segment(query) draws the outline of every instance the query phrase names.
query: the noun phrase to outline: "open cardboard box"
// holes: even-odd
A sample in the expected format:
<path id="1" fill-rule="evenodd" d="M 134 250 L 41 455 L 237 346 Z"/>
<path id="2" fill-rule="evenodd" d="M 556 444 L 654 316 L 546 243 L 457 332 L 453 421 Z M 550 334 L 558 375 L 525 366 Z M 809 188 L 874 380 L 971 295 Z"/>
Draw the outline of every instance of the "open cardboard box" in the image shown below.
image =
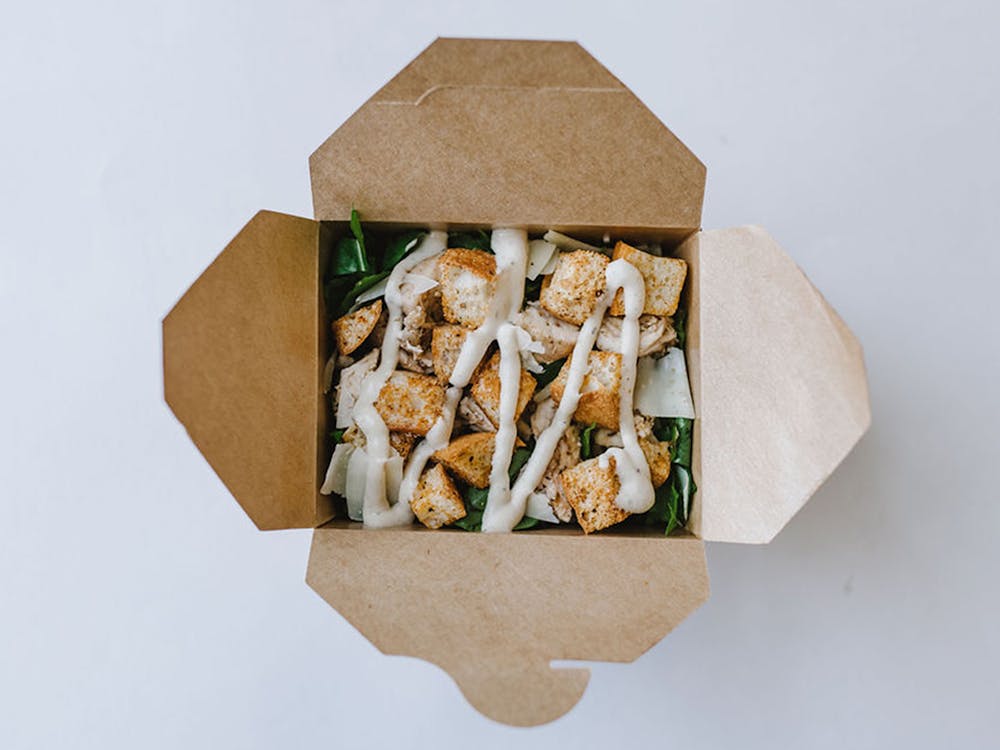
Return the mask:
<path id="1" fill-rule="evenodd" d="M 383 652 L 421 657 L 446 669 L 475 708 L 501 722 L 526 726 L 554 720 L 579 701 L 590 675 L 587 669 L 550 667 L 551 660 L 632 661 L 657 642 L 709 596 L 703 541 L 763 543 L 774 537 L 846 455 L 870 424 L 870 413 L 861 347 L 843 322 L 775 241 L 759 227 L 700 231 L 705 167 L 625 86 L 575 43 L 439 39 L 372 97 L 313 154 L 310 161 L 315 221 L 265 211 L 256 214 L 184 295 L 163 322 L 165 399 L 208 461 L 259 529 L 315 527 L 306 582 Z M 321 385 L 329 338 L 321 291 L 324 266 L 353 205 L 369 224 L 439 228 L 517 226 L 536 232 L 552 228 L 588 240 L 603 236 L 662 241 L 689 262 L 689 327 L 686 352 L 696 410 L 693 472 L 699 488 L 685 536 L 615 529 L 586 537 L 577 528 L 497 535 L 410 528 L 372 531 L 335 517 L 330 499 L 317 494 L 330 454 L 327 421 L 331 411 Z"/>

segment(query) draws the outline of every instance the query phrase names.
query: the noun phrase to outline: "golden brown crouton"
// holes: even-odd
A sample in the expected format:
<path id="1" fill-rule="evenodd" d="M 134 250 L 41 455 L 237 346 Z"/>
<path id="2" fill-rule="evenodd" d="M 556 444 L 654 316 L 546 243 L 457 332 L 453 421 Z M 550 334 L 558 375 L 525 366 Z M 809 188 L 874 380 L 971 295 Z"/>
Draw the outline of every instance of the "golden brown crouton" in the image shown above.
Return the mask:
<path id="1" fill-rule="evenodd" d="M 442 412 L 445 398 L 445 390 L 434 377 L 396 369 L 389 377 L 374 404 L 376 409 L 390 430 L 410 433 L 418 435 L 426 435 Z"/>
<path id="2" fill-rule="evenodd" d="M 482 324 L 489 312 L 496 289 L 496 256 L 483 251 L 462 249 L 447 249 L 438 260 L 438 267 L 443 315 L 448 322 L 461 324 L 469 328 L 475 328 Z"/>
<path id="3" fill-rule="evenodd" d="M 580 463 L 562 472 L 560 476 L 561 490 L 566 499 L 575 511 L 577 519 L 584 531 L 588 534 L 618 523 L 626 519 L 631 514 L 614 504 L 620 487 L 616 472 L 614 457 L 597 457 Z"/>
<path id="4" fill-rule="evenodd" d="M 500 396 L 500 389 L 501 385 L 499 371 L 501 355 L 498 350 L 478 372 L 471 385 L 471 395 L 480 406 L 495 428 L 499 426 Z M 533 396 L 537 384 L 535 378 L 521 367 L 520 383 L 515 415 L 515 421 L 519 419 L 526 406 Z"/>
<path id="5" fill-rule="evenodd" d="M 448 446 L 434 453 L 432 457 L 450 470 L 460 479 L 476 488 L 485 488 L 489 486 L 493 454 L 495 449 L 495 432 L 475 432 L 458 437 L 451 441 Z M 524 445 L 520 439 L 516 439 L 515 444 L 519 447 Z"/>
<path id="6" fill-rule="evenodd" d="M 332 327 L 339 353 L 343 355 L 348 355 L 354 352 L 368 337 L 376 327 L 383 308 L 383 301 L 379 299 L 372 304 L 357 310 L 333 321 Z"/>
<path id="7" fill-rule="evenodd" d="M 647 438 L 639 438 L 639 445 L 646 458 L 649 468 L 651 481 L 654 488 L 661 486 L 669 476 L 671 465 L 670 443 L 661 442 L 651 436 Z"/>
<path id="8" fill-rule="evenodd" d="M 573 419 L 582 424 L 594 423 L 611 430 L 617 430 L 619 426 L 619 403 L 621 379 L 621 354 L 612 352 L 591 351 L 588 356 L 588 372 L 582 383 L 580 399 Z M 572 356 L 563 365 L 558 375 L 551 384 L 551 395 L 558 404 L 562 399 L 572 361 Z"/>
<path id="9" fill-rule="evenodd" d="M 459 357 L 463 345 L 469 331 L 470 330 L 460 325 L 441 325 L 433 328 L 431 348 L 434 372 L 439 381 L 443 384 L 449 383 L 450 377 Z"/>
<path id="10" fill-rule="evenodd" d="M 572 252 L 560 252 L 554 273 L 545 277 L 541 288 L 539 301 L 542 307 L 556 317 L 576 325 L 582 325 L 593 310 L 599 295 L 606 287 L 605 272 L 609 262 L 607 257 L 601 253 L 583 250 Z"/>
<path id="11" fill-rule="evenodd" d="M 645 295 L 644 314 L 663 316 L 672 316 L 676 313 L 687 270 L 687 263 L 682 259 L 656 256 L 646 253 L 619 241 L 613 251 L 613 259 L 624 259 L 636 267 L 644 279 Z M 625 313 L 624 301 L 621 290 L 619 290 L 610 308 L 611 315 L 622 317 Z"/>
<path id="12" fill-rule="evenodd" d="M 466 510 L 462 499 L 444 468 L 441 464 L 437 464 L 423 473 L 410 500 L 411 508 L 421 523 L 432 529 L 437 529 L 466 516 Z"/>
<path id="13" fill-rule="evenodd" d="M 389 439 L 390 447 L 396 451 L 405 461 L 408 457 L 417 439 L 417 435 L 409 433 L 393 431 L 389 433 Z"/>

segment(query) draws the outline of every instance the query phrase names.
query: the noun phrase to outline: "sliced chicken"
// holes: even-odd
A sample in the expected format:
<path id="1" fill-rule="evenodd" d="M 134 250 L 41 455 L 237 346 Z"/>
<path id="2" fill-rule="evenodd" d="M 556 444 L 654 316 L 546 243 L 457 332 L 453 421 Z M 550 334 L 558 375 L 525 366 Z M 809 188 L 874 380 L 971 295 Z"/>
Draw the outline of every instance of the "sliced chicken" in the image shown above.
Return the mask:
<path id="1" fill-rule="evenodd" d="M 369 374 L 374 371 L 378 363 L 379 349 L 375 348 L 363 358 L 341 371 L 339 382 L 336 389 L 336 428 L 343 428 L 350 427 L 353 423 L 352 417 L 354 406 L 359 394 L 362 383 Z"/>
<path id="2" fill-rule="evenodd" d="M 540 362 L 551 362 L 569 356 L 573 349 L 580 332 L 580 327 L 561 320 L 540 307 L 538 302 L 528 302 L 526 308 L 518 315 L 517 324 L 530 334 L 531 338 L 542 345 L 543 351 L 536 353 L 535 358 Z"/>
<path id="3" fill-rule="evenodd" d="M 664 351 L 667 347 L 676 342 L 677 336 L 670 320 L 665 317 L 649 315 L 642 315 L 639 319 L 640 334 L 639 351 L 639 356 L 645 356 L 654 354 Z M 596 347 L 603 351 L 621 353 L 621 342 L 623 318 L 614 317 L 609 315 L 605 317 L 598 334 Z"/>
<path id="4" fill-rule="evenodd" d="M 456 421 L 464 425 L 473 431 L 484 432 L 492 432 L 496 429 L 480 405 L 473 399 L 469 396 L 465 396 L 460 400 L 457 410 Z"/>

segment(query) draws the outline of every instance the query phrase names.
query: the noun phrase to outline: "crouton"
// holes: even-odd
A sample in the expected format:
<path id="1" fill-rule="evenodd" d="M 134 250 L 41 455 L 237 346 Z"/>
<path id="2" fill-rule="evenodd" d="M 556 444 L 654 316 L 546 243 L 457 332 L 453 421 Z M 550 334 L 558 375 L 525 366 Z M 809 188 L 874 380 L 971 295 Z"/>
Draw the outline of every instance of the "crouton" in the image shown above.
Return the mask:
<path id="1" fill-rule="evenodd" d="M 612 352 L 591 351 L 588 356 L 588 372 L 582 383 L 580 399 L 573 419 L 582 424 L 594 423 L 611 430 L 617 430 L 619 426 L 619 405 L 621 378 L 621 354 Z M 562 399 L 572 361 L 572 356 L 564 364 L 551 385 L 551 395 L 557 403 Z"/>
<path id="2" fill-rule="evenodd" d="M 489 487 L 493 454 L 495 450 L 495 432 L 474 432 L 454 439 L 444 448 L 434 453 L 433 458 L 442 464 L 458 478 L 470 485 L 483 489 Z M 515 442 L 517 448 L 525 444 L 518 438 Z"/>
<path id="3" fill-rule="evenodd" d="M 639 439 L 639 445 L 646 458 L 650 473 L 650 478 L 654 488 L 661 486 L 669 477 L 671 466 L 671 456 L 669 443 L 659 441 L 652 437 Z"/>
<path id="4" fill-rule="evenodd" d="M 560 253 L 554 272 L 545 277 L 541 288 L 539 301 L 542 307 L 557 318 L 576 325 L 582 325 L 590 315 L 594 308 L 598 298 L 606 287 L 605 272 L 609 262 L 607 257 L 601 253 L 583 250 Z"/>
<path id="5" fill-rule="evenodd" d="M 499 370 L 501 356 L 498 350 L 480 370 L 473 381 L 470 392 L 473 398 L 479 405 L 495 428 L 499 426 L 500 398 L 501 383 Z M 537 384 L 535 378 L 521 367 L 520 383 L 515 414 L 515 421 L 518 419 L 533 396 Z"/>
<path id="6" fill-rule="evenodd" d="M 334 320 L 332 326 L 338 351 L 343 355 L 348 355 L 352 353 L 365 341 L 375 328 L 383 309 L 383 301 L 379 299 L 373 303 Z"/>
<path id="7" fill-rule="evenodd" d="M 616 505 L 615 500 L 621 486 L 617 477 L 614 457 L 606 457 L 602 456 L 584 461 L 562 472 L 560 476 L 561 491 L 575 512 L 577 519 L 585 533 L 591 533 L 618 523 L 626 519 L 630 514 Z"/>
<path id="8" fill-rule="evenodd" d="M 463 501 L 451 479 L 441 464 L 437 464 L 431 468 L 424 471 L 410 500 L 410 506 L 420 522 L 429 528 L 436 530 L 466 516 L 466 511 Z"/>
<path id="9" fill-rule="evenodd" d="M 411 433 L 417 435 L 426 435 L 442 412 L 445 399 L 445 390 L 434 377 L 396 369 L 389 377 L 374 404 L 389 430 Z"/>
<path id="10" fill-rule="evenodd" d="M 394 431 L 389 432 L 389 441 L 390 447 L 396 451 L 405 461 L 408 457 L 417 439 L 416 434 Z"/>
<path id="11" fill-rule="evenodd" d="M 448 384 L 452 373 L 457 362 L 469 329 L 459 325 L 443 325 L 434 327 L 432 335 L 431 349 L 434 373 L 441 384 Z"/>
<path id="12" fill-rule="evenodd" d="M 643 313 L 660 316 L 670 316 L 675 315 L 687 272 L 687 264 L 683 259 L 655 256 L 639 250 L 619 241 L 613 251 L 613 260 L 625 259 L 638 269 L 644 280 L 645 298 Z M 625 314 L 624 300 L 620 289 L 610 307 L 610 315 L 621 316 Z"/>
<path id="13" fill-rule="evenodd" d="M 460 324 L 469 328 L 475 328 L 482 324 L 488 315 L 496 289 L 496 257 L 484 251 L 461 249 L 447 249 L 440 257 L 437 264 L 439 276 L 443 315 L 448 322 Z"/>

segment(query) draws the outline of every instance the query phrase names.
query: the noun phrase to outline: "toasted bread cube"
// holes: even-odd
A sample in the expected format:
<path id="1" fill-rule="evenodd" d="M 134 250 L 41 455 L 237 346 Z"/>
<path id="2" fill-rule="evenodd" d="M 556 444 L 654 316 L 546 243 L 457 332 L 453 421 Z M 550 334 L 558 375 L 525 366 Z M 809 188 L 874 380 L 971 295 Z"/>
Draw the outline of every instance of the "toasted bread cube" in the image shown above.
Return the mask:
<path id="1" fill-rule="evenodd" d="M 614 352 L 591 351 L 588 356 L 588 371 L 583 380 L 580 397 L 574 417 L 575 422 L 587 425 L 595 423 L 610 430 L 619 430 L 619 404 L 621 380 L 621 355 Z M 551 395 L 558 404 L 562 399 L 572 361 L 571 356 L 564 364 L 551 385 Z"/>
<path id="2" fill-rule="evenodd" d="M 488 315 L 496 290 L 496 256 L 483 251 L 462 249 L 448 249 L 439 257 L 437 266 L 440 279 L 440 286 L 443 315 L 448 322 L 460 324 L 469 328 L 475 328 L 482 324 Z"/>
<path id="3" fill-rule="evenodd" d="M 434 328 L 432 334 L 431 349 L 434 372 L 439 381 L 443 384 L 448 384 L 452 373 L 460 355 L 461 349 L 470 330 L 460 325 L 441 325 Z"/>
<path id="4" fill-rule="evenodd" d="M 652 437 L 638 439 L 639 445 L 646 458 L 650 473 L 650 478 L 654 488 L 660 487 L 669 477 L 671 466 L 671 456 L 669 443 L 659 441 Z"/>
<path id="5" fill-rule="evenodd" d="M 433 376 L 420 374 L 396 369 L 389 377 L 374 404 L 389 430 L 410 433 L 417 435 L 426 435 L 442 412 L 445 399 L 445 390 Z"/>
<path id="6" fill-rule="evenodd" d="M 570 252 L 560 252 L 554 273 L 545 277 L 541 288 L 539 301 L 541 306 L 550 313 L 560 319 L 575 325 L 582 325 L 590 315 L 594 308 L 598 297 L 606 287 L 605 272 L 610 260 L 600 252 L 582 250 Z"/>
<path id="7" fill-rule="evenodd" d="M 335 320 L 332 325 L 338 352 L 343 355 L 350 355 L 364 342 L 376 327 L 383 308 L 382 299 L 378 299 L 372 304 L 361 308 Z"/>
<path id="8" fill-rule="evenodd" d="M 498 350 L 478 372 L 471 385 L 471 394 L 496 429 L 499 425 L 500 397 L 501 381 L 499 372 L 501 356 Z M 515 421 L 519 419 L 526 406 L 533 396 L 537 384 L 535 378 L 522 367 L 515 416 Z"/>
<path id="9" fill-rule="evenodd" d="M 645 292 L 644 314 L 663 316 L 671 316 L 676 313 L 687 272 L 687 263 L 682 259 L 656 256 L 646 253 L 619 241 L 616 245 L 613 254 L 613 260 L 625 259 L 638 269 L 644 280 Z M 611 315 L 623 316 L 625 312 L 623 293 L 619 290 L 610 308 Z"/>
<path id="10" fill-rule="evenodd" d="M 564 496 L 575 512 L 577 519 L 585 533 L 591 533 L 618 523 L 626 519 L 630 513 L 618 507 L 615 502 L 620 487 L 614 458 L 601 456 L 580 463 L 562 472 L 560 476 L 561 490 Z"/>
<path id="11" fill-rule="evenodd" d="M 410 506 L 420 522 L 429 528 L 436 530 L 466 516 L 466 508 L 453 482 L 441 464 L 437 464 L 431 468 L 424 471 L 410 500 Z"/>
<path id="12" fill-rule="evenodd" d="M 390 447 L 396 451 L 405 461 L 408 457 L 417 439 L 417 435 L 411 433 L 392 431 L 389 434 L 389 441 Z"/>
<path id="13" fill-rule="evenodd" d="M 474 432 L 454 439 L 444 448 L 434 453 L 433 458 L 442 464 L 461 480 L 475 487 L 483 489 L 489 487 L 493 455 L 495 448 L 496 432 Z M 523 442 L 517 438 L 514 443 L 518 447 L 523 446 Z"/>

